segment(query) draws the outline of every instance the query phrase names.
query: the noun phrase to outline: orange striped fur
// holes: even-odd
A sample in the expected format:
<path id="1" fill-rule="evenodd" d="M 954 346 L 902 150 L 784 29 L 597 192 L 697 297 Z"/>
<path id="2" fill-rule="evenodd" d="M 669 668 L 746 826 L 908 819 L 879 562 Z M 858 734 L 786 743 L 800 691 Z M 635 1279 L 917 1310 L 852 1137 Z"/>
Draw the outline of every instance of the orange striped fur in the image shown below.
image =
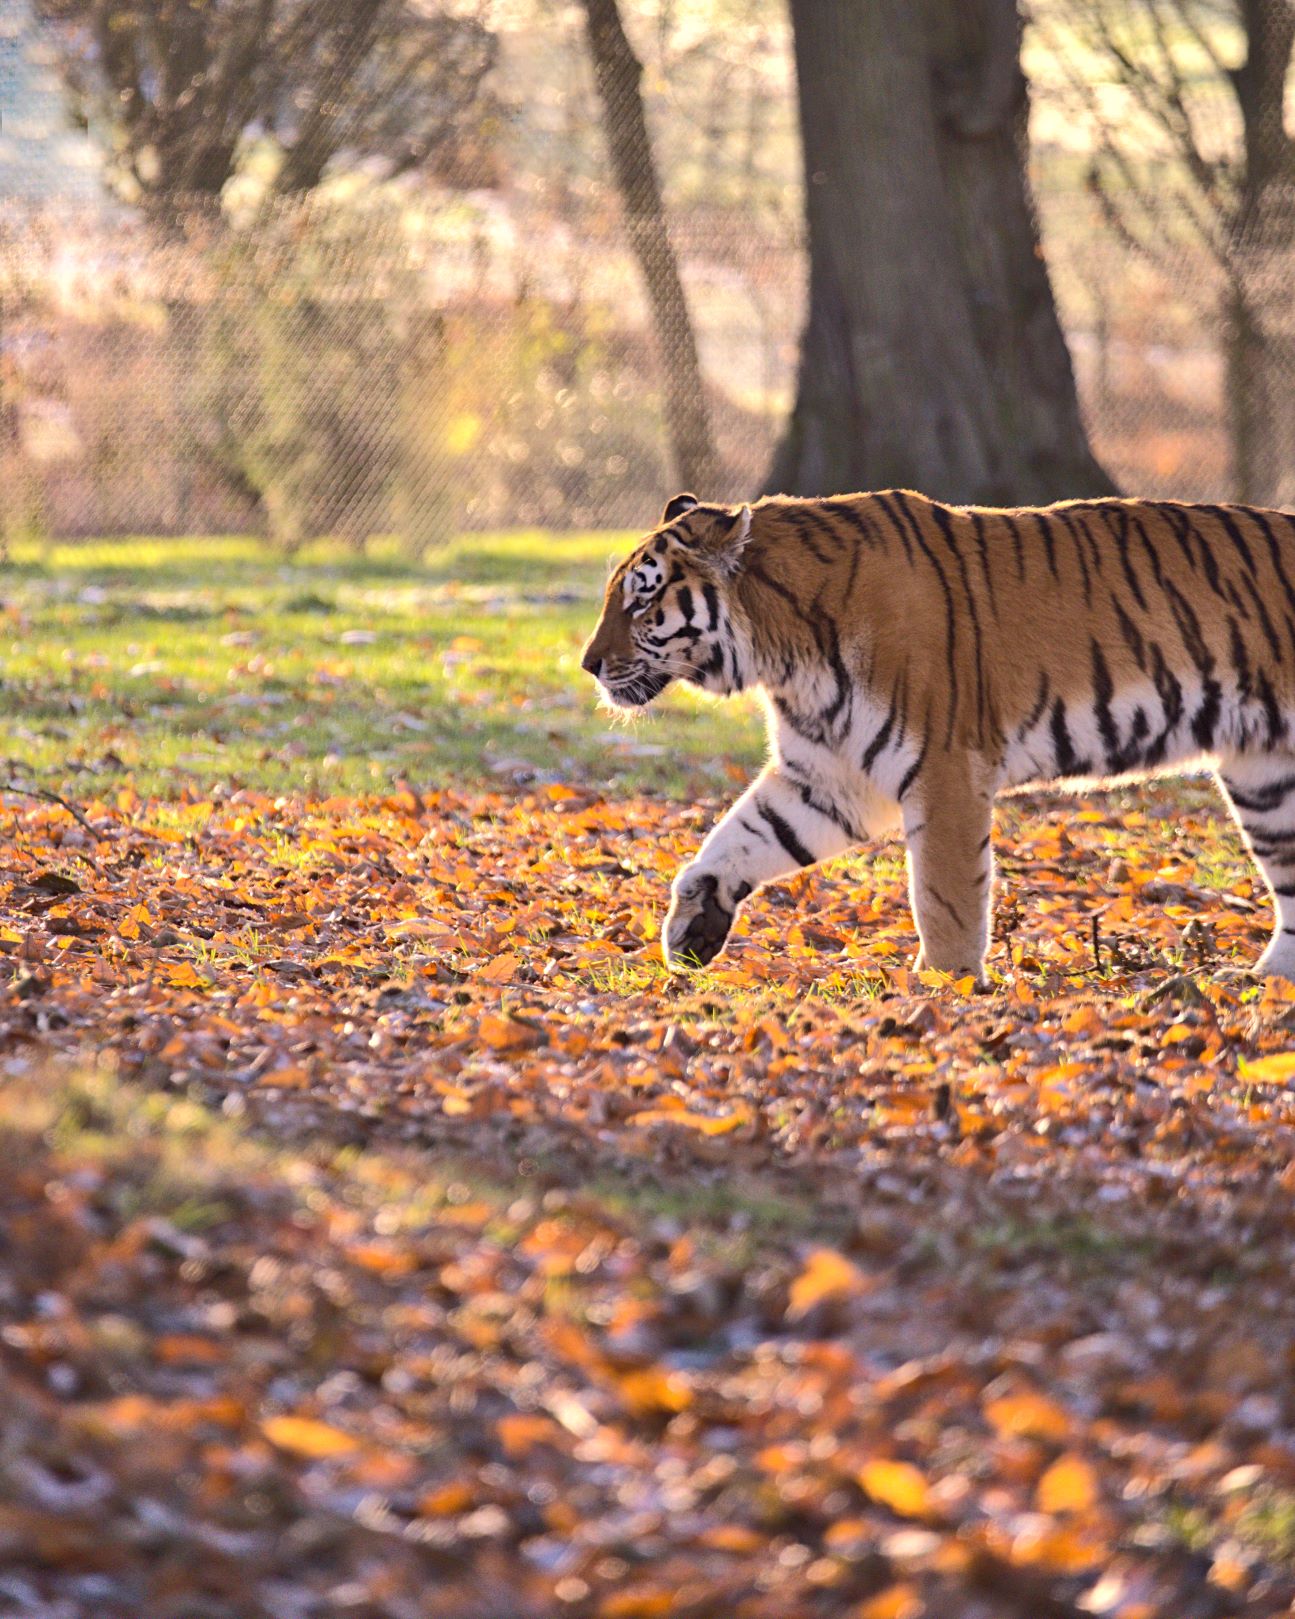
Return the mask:
<path id="1" fill-rule="evenodd" d="M 770 763 L 675 880 L 663 947 L 671 965 L 708 961 L 722 948 L 738 906 L 763 883 L 902 826 L 923 965 L 982 975 L 989 938 L 992 801 L 999 792 L 1028 784 L 1136 778 L 1202 762 L 1212 765 L 1273 893 L 1277 923 L 1260 969 L 1295 978 L 1295 516 L 1247 507 L 1106 498 L 1015 510 L 948 507 L 906 490 L 819 499 L 772 498 L 733 510 L 681 495 L 609 581 L 602 616 L 583 658 L 613 705 L 641 708 L 677 677 L 718 693 L 758 687 L 769 711 Z"/>

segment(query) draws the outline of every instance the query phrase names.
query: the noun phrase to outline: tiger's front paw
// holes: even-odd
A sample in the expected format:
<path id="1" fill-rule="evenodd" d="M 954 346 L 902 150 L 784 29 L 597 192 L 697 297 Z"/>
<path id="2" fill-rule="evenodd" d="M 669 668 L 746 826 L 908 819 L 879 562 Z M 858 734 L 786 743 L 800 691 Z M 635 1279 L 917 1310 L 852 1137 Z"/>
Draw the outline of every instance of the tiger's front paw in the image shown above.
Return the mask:
<path id="1" fill-rule="evenodd" d="M 726 904 L 719 878 L 714 873 L 696 873 L 686 868 L 675 880 L 670 907 L 663 930 L 663 953 L 666 964 L 671 970 L 694 968 L 710 963 L 722 950 L 734 920 L 737 904 L 749 889 L 745 886 Z"/>

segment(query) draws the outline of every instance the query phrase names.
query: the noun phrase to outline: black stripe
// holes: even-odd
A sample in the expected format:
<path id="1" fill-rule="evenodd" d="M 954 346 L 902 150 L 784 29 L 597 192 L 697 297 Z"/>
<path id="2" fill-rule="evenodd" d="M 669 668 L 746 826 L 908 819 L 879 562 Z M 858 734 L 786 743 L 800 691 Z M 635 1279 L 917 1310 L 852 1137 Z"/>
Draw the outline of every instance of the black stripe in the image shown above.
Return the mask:
<path id="1" fill-rule="evenodd" d="M 1085 555 L 1082 537 L 1069 513 L 1064 511 L 1057 511 L 1054 515 L 1058 518 L 1071 536 L 1082 577 L 1085 599 L 1090 604 L 1092 599 L 1092 581 L 1087 559 Z"/>
<path id="2" fill-rule="evenodd" d="M 719 602 L 718 593 L 715 586 L 708 581 L 702 584 L 702 594 L 707 606 L 709 617 L 708 629 L 713 630 L 717 627 L 719 616 Z"/>
<path id="3" fill-rule="evenodd" d="M 946 650 L 947 658 L 949 705 L 949 736 L 951 737 L 958 701 L 958 690 L 956 644 L 956 615 L 952 590 L 944 570 L 922 534 L 920 527 L 909 508 L 902 491 L 894 491 L 892 497 L 880 493 L 876 497 L 888 511 L 888 499 L 893 498 L 907 520 L 914 539 L 936 573 L 944 596 L 948 637 Z"/>
<path id="4" fill-rule="evenodd" d="M 1246 829 L 1256 853 L 1264 857 L 1279 855 L 1282 849 L 1295 843 L 1295 830 L 1273 831 L 1257 831 L 1248 825 Z"/>
<path id="5" fill-rule="evenodd" d="M 1091 553 L 1094 570 L 1100 574 L 1103 569 L 1103 547 L 1094 522 L 1096 513 L 1092 504 L 1077 508 L 1083 514 L 1080 523 L 1080 531 L 1087 540 Z M 1102 524 L 1104 533 L 1107 525 Z"/>
<path id="6" fill-rule="evenodd" d="M 1222 506 L 1202 503 L 1199 509 L 1212 515 L 1220 522 L 1241 558 L 1248 574 L 1253 577 L 1257 577 L 1256 565 L 1250 547 L 1229 512 Z"/>
<path id="7" fill-rule="evenodd" d="M 1295 611 L 1295 587 L 1286 571 L 1277 539 L 1265 513 L 1255 508 L 1246 507 L 1236 509 L 1251 520 L 1260 530 L 1267 544 L 1272 565 L 1282 586 L 1290 612 L 1285 615 L 1287 634 L 1295 647 L 1295 625 L 1290 614 Z"/>
<path id="8" fill-rule="evenodd" d="M 1037 509 L 1033 514 L 1044 544 L 1049 569 L 1054 579 L 1059 580 L 1056 557 L 1055 540 L 1046 513 Z"/>
<path id="9" fill-rule="evenodd" d="M 971 518 L 975 531 L 982 572 L 992 611 L 997 617 L 997 608 L 988 547 L 985 534 L 982 514 L 978 510 L 970 509 L 967 515 Z"/>
<path id="10" fill-rule="evenodd" d="M 1201 675 L 1203 689 L 1202 702 L 1191 722 L 1192 735 L 1198 746 L 1205 748 L 1210 747 L 1221 712 L 1222 690 L 1214 675 L 1215 659 L 1204 640 L 1198 618 L 1190 605 L 1173 584 L 1167 579 L 1162 582 L 1186 649 Z"/>
<path id="11" fill-rule="evenodd" d="M 815 724 L 812 729 L 808 727 L 803 718 L 793 709 L 785 698 L 779 696 L 774 698 L 774 705 L 781 721 L 797 734 L 806 740 L 817 743 L 821 742 L 820 728 Z"/>
<path id="12" fill-rule="evenodd" d="M 1135 510 L 1130 512 L 1130 521 L 1141 542 L 1143 548 L 1146 553 L 1151 570 L 1157 584 L 1163 588 L 1164 578 L 1159 556 L 1148 534 L 1139 511 Z"/>
<path id="13" fill-rule="evenodd" d="M 1047 705 L 1050 694 L 1050 682 L 1046 671 L 1041 671 L 1038 697 L 1029 715 L 1021 724 L 1017 733 L 1017 740 L 1021 741 L 1028 732 L 1040 719 Z"/>
<path id="14" fill-rule="evenodd" d="M 1185 532 L 1196 540 L 1208 582 L 1215 594 L 1227 600 L 1222 584 L 1220 572 L 1212 546 L 1202 530 L 1198 528 L 1192 519 L 1191 510 L 1181 504 L 1171 503 L 1166 509 L 1172 520 L 1180 517 Z"/>
<path id="15" fill-rule="evenodd" d="M 1114 692 L 1114 683 L 1103 651 L 1095 638 L 1090 638 L 1090 649 L 1093 677 L 1096 719 L 1108 769 L 1114 771 L 1126 770 L 1133 761 L 1126 760 L 1110 705 Z M 1056 713 L 1054 709 L 1054 738 Z"/>
<path id="16" fill-rule="evenodd" d="M 1223 777 L 1229 796 L 1238 807 L 1258 813 L 1270 813 L 1281 806 L 1295 787 L 1295 775 L 1288 775 L 1273 782 L 1262 784 L 1249 794 L 1243 794 L 1227 779 Z"/>
<path id="17" fill-rule="evenodd" d="M 1256 683 L 1268 723 L 1269 745 L 1274 743 L 1286 733 L 1286 725 L 1272 687 L 1264 670 L 1260 669 L 1256 675 Z"/>
<path id="18" fill-rule="evenodd" d="M 824 799 L 819 797 L 812 782 L 805 777 L 795 767 L 783 766 L 783 772 L 796 789 L 805 807 L 812 810 L 838 827 L 854 842 L 863 841 L 863 836 L 854 824 L 838 806 L 829 798 Z"/>
<path id="19" fill-rule="evenodd" d="M 1167 665 L 1159 643 L 1151 642 L 1149 646 L 1152 679 L 1162 705 L 1163 723 L 1159 735 L 1152 740 L 1144 752 L 1144 760 L 1149 766 L 1161 763 L 1166 755 L 1169 737 L 1181 719 L 1183 710 L 1181 685 Z"/>
<path id="20" fill-rule="evenodd" d="M 906 557 L 911 564 L 915 559 L 910 540 L 904 526 L 898 519 L 887 504 L 883 493 L 879 492 L 871 497 L 882 509 L 890 525 L 898 535 L 904 550 Z"/>
<path id="21" fill-rule="evenodd" d="M 875 532 L 870 523 L 845 500 L 823 500 L 818 503 L 821 510 L 851 525 L 870 546 L 875 547 L 880 543 Z"/>
<path id="22" fill-rule="evenodd" d="M 1193 571 L 1197 571 L 1198 563 L 1190 546 L 1186 521 L 1180 523 L 1175 520 L 1176 515 L 1181 515 L 1181 507 L 1169 502 L 1155 502 L 1152 509 L 1168 522 L 1172 534 L 1182 553 L 1187 564 Z"/>
<path id="23" fill-rule="evenodd" d="M 744 570 L 746 576 L 754 579 L 786 600 L 796 615 L 809 630 L 820 653 L 828 664 L 837 683 L 837 696 L 831 706 L 820 718 L 822 724 L 829 725 L 837 716 L 848 698 L 851 683 L 840 654 L 838 636 L 832 620 L 824 612 L 814 613 L 806 610 L 792 591 L 770 576 L 759 563 L 751 562 Z M 814 600 L 816 608 L 822 594 Z M 826 741 L 826 732 L 819 740 Z"/>
<path id="24" fill-rule="evenodd" d="M 1059 775 L 1064 776 L 1084 775 L 1091 771 L 1091 760 L 1079 757 L 1075 752 L 1066 721 L 1066 708 L 1062 697 L 1057 697 L 1053 705 L 1051 723 L 1051 730 Z"/>
<path id="25" fill-rule="evenodd" d="M 791 826 L 774 810 L 762 802 L 757 801 L 756 806 L 757 811 L 771 829 L 784 850 L 802 867 L 816 863 L 816 858 L 800 840 Z"/>
<path id="26" fill-rule="evenodd" d="M 997 514 L 1006 526 L 1011 534 L 1015 551 L 1018 575 L 1018 579 L 1023 583 L 1025 576 L 1025 556 L 1022 538 L 1018 525 L 1010 512 L 1002 511 Z"/>
<path id="27" fill-rule="evenodd" d="M 924 737 L 921 749 L 918 756 L 904 776 L 898 788 L 897 799 L 901 801 L 915 780 L 924 762 L 929 746 L 929 734 Z"/>
<path id="28" fill-rule="evenodd" d="M 1249 700 L 1252 694 L 1252 678 L 1250 662 L 1245 642 L 1236 619 L 1229 614 L 1228 619 L 1230 646 L 1230 657 L 1237 679 L 1240 698 L 1244 702 Z"/>
<path id="29" fill-rule="evenodd" d="M 862 771 L 867 772 L 885 745 L 891 733 L 896 717 L 896 703 L 892 701 L 891 707 L 884 722 L 865 751 L 861 763 Z"/>
<path id="30" fill-rule="evenodd" d="M 966 924 L 960 913 L 945 896 L 933 888 L 928 887 L 925 892 L 950 916 L 958 927 L 965 929 Z"/>
<path id="31" fill-rule="evenodd" d="M 1274 657 L 1279 664 L 1283 661 L 1281 644 L 1266 607 L 1252 579 L 1247 575 L 1243 575 L 1241 582 L 1243 586 L 1249 593 L 1257 611 L 1261 627 Z"/>
<path id="32" fill-rule="evenodd" d="M 980 616 L 973 592 L 966 562 L 956 544 L 950 512 L 934 503 L 931 508 L 932 515 L 959 569 L 971 624 L 974 644 L 973 652 L 977 690 L 977 707 L 978 737 L 983 742 L 985 733 L 987 701 Z M 954 707 L 950 704 L 946 745 L 951 741 L 954 721 Z"/>
<path id="33" fill-rule="evenodd" d="M 1144 641 L 1141 634 L 1116 597 L 1112 594 L 1111 601 L 1121 632 L 1142 673 L 1147 673 L 1147 665 Z"/>
<path id="34" fill-rule="evenodd" d="M 835 552 L 839 553 L 846 543 L 844 537 L 828 517 L 823 514 L 820 501 L 806 502 L 798 511 L 809 521 L 829 540 Z"/>
<path id="35" fill-rule="evenodd" d="M 818 563 L 823 566 L 829 565 L 833 557 L 820 547 L 807 531 L 805 520 L 809 515 L 806 510 L 786 508 L 783 513 L 784 519 L 802 545 L 806 548 Z"/>
<path id="36" fill-rule="evenodd" d="M 1202 701 L 1191 721 L 1191 732 L 1199 748 L 1207 749 L 1212 745 L 1222 706 L 1222 693 L 1219 683 L 1211 678 L 1204 682 Z"/>
<path id="37" fill-rule="evenodd" d="M 1133 567 L 1128 553 L 1129 519 L 1126 507 L 1118 503 L 1102 508 L 1103 517 L 1114 517 L 1115 527 L 1108 526 L 1116 545 L 1122 569 L 1135 598 L 1145 612 L 1148 606 L 1139 577 Z"/>

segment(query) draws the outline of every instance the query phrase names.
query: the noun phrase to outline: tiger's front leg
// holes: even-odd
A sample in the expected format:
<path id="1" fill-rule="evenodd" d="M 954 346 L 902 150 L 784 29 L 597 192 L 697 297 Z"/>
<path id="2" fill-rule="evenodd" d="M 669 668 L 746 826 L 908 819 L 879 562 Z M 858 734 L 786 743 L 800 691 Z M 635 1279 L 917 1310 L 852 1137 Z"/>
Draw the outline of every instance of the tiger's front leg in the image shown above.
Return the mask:
<path id="1" fill-rule="evenodd" d="M 740 904 L 761 885 L 845 851 L 886 824 L 890 816 L 859 794 L 842 803 L 841 795 L 782 766 L 769 766 L 712 830 L 694 861 L 680 871 L 672 884 L 672 900 L 663 931 L 663 956 L 671 970 L 708 964 L 723 949 Z"/>

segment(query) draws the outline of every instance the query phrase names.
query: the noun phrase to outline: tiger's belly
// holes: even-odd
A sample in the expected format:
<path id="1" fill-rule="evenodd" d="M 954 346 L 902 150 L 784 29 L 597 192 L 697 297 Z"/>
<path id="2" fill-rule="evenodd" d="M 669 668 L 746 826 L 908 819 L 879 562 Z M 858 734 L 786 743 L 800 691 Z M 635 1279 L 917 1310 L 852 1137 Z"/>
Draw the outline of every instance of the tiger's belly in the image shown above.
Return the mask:
<path id="1" fill-rule="evenodd" d="M 1157 684 L 1149 680 L 1118 691 L 1109 687 L 1068 699 L 1047 693 L 1009 734 L 1002 755 L 1002 788 L 1058 781 L 1080 783 L 1131 780 L 1188 769 L 1228 756 L 1270 753 L 1291 747 L 1292 715 L 1285 714 L 1271 690 L 1243 695 L 1232 682 L 1183 678 L 1166 670 Z"/>

